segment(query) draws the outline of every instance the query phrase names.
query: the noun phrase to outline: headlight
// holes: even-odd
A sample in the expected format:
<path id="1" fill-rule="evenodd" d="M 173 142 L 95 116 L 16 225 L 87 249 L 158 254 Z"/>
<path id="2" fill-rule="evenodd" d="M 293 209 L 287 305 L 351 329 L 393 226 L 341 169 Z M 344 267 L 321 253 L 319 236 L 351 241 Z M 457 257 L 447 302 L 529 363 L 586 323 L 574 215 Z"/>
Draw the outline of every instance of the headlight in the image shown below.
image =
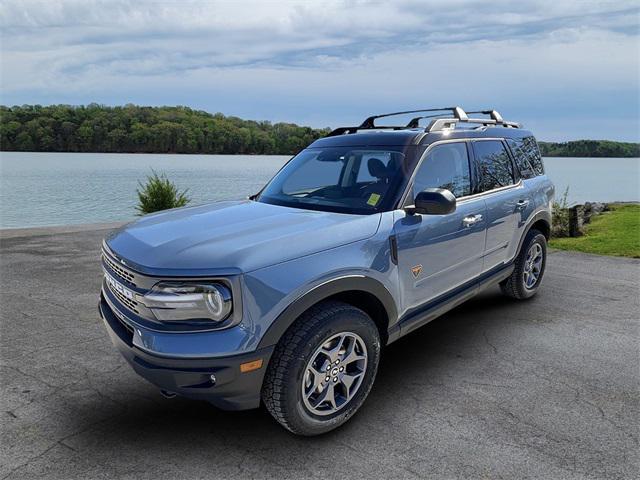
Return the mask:
<path id="1" fill-rule="evenodd" d="M 224 285 L 217 283 L 208 284 L 204 283 L 160 282 L 153 287 L 151 291 L 143 296 L 143 302 L 153 313 L 158 320 L 167 322 L 174 321 L 206 321 L 221 322 L 228 317 L 232 309 L 232 299 L 230 290 Z"/>

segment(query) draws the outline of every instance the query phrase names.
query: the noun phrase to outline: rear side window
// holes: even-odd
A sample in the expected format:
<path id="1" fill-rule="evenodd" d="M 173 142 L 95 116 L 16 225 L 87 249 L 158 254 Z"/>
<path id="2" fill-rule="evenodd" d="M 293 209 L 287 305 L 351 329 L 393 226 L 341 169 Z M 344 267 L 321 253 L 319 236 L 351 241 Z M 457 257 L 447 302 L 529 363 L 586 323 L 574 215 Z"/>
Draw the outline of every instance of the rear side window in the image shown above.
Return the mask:
<path id="1" fill-rule="evenodd" d="M 514 184 L 514 179 L 513 164 L 504 144 L 500 141 L 488 140 L 490 141 L 474 141 L 473 145 L 479 177 L 479 191 L 482 192 Z"/>
<path id="2" fill-rule="evenodd" d="M 539 149 L 536 140 L 532 135 L 521 139 L 510 139 L 509 144 L 514 154 L 515 160 L 523 178 L 531 178 L 537 175 L 542 175 L 544 171 L 543 165 Z"/>
<path id="3" fill-rule="evenodd" d="M 420 192 L 428 188 L 441 188 L 449 190 L 457 197 L 462 197 L 471 194 L 470 168 L 466 143 L 447 143 L 433 147 L 421 164 L 415 176 L 413 188 L 413 199 Z"/>

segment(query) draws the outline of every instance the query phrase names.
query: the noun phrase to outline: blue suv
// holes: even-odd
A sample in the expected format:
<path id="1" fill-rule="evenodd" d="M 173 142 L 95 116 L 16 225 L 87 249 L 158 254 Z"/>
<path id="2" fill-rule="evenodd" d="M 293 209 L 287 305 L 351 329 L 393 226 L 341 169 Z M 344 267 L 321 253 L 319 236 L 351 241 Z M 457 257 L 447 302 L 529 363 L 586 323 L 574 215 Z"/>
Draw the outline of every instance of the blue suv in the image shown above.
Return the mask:
<path id="1" fill-rule="evenodd" d="M 499 284 L 505 295 L 524 301 L 538 291 L 545 269 L 547 241 L 550 233 L 553 186 L 545 174 L 535 138 L 516 123 L 504 121 L 496 111 L 477 111 L 474 118 L 458 107 L 400 112 L 369 117 L 359 126 L 338 128 L 291 159 L 259 193 L 243 201 L 230 201 L 166 211 L 144 217 L 110 234 L 103 243 L 102 262 L 104 278 L 99 309 L 112 340 L 134 370 L 166 394 L 206 400 L 223 409 L 238 410 L 258 407 L 262 402 L 278 422 L 295 434 L 316 435 L 337 428 L 360 408 L 372 387 L 383 347 L 432 320 L 490 286 Z M 414 117 L 407 125 L 375 125 L 378 118 L 410 114 Z"/>

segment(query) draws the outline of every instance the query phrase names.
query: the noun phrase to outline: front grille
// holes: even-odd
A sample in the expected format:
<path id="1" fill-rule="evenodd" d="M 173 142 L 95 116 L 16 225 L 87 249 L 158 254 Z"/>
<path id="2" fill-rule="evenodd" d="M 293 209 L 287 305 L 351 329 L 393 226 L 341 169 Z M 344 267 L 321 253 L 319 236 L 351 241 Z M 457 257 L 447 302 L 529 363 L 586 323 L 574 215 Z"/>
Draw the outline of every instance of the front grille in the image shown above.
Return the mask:
<path id="1" fill-rule="evenodd" d="M 131 286 L 136 287 L 134 275 L 129 272 L 111 260 L 107 254 L 103 252 L 102 255 L 104 261 L 109 267 L 112 270 L 125 282 Z"/>
<path id="2" fill-rule="evenodd" d="M 139 315 L 138 306 L 138 302 L 137 302 L 126 297 L 115 289 L 111 284 L 111 283 L 107 281 L 107 285 L 109 289 L 116 297 L 120 302 L 130 310 Z"/>

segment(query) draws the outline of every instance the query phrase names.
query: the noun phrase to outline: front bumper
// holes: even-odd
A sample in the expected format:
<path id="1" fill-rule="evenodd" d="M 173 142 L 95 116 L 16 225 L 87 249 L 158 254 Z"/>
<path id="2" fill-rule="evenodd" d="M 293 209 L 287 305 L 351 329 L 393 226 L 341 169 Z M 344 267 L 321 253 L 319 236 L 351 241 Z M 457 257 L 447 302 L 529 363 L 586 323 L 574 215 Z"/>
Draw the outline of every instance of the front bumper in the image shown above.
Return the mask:
<path id="1" fill-rule="evenodd" d="M 260 405 L 260 394 L 265 371 L 274 348 L 271 346 L 246 354 L 213 358 L 176 358 L 152 355 L 134 345 L 135 327 L 127 323 L 116 315 L 102 294 L 99 311 L 113 343 L 127 361 L 138 374 L 162 390 L 190 398 L 208 401 L 220 408 L 227 410 L 240 410 L 256 408 Z M 245 373 L 240 373 L 240 364 L 262 359 L 263 363 L 261 368 Z M 215 382 L 210 378 L 213 374 L 215 378 Z"/>

